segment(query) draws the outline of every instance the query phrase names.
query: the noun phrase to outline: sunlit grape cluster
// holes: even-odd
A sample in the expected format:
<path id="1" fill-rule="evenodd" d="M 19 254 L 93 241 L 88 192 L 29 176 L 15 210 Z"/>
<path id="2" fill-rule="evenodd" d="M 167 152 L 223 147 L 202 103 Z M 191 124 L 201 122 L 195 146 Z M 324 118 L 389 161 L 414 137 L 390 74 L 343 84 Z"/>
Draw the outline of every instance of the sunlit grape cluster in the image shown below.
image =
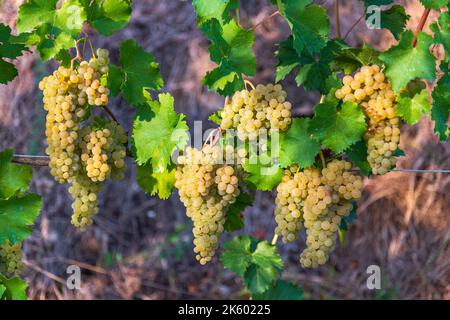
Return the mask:
<path id="1" fill-rule="evenodd" d="M 94 182 L 85 174 L 79 174 L 73 178 L 69 190 L 69 192 L 74 200 L 72 204 L 73 213 L 71 222 L 76 227 L 83 231 L 93 223 L 93 216 L 99 212 L 98 203 L 98 194 L 103 190 L 103 183 L 98 182 Z"/>
<path id="2" fill-rule="evenodd" d="M 87 175 L 93 182 L 102 182 L 109 178 L 112 172 L 117 172 L 116 176 L 120 177 L 123 173 L 125 167 L 125 163 L 124 159 L 126 155 L 125 143 L 127 142 L 127 137 L 123 129 L 114 120 L 106 124 L 104 128 L 94 129 L 90 126 L 85 127 L 81 131 L 82 140 L 80 144 L 82 152 L 81 159 Z"/>
<path id="3" fill-rule="evenodd" d="M 109 90 L 101 84 L 102 80 L 102 76 L 109 72 L 109 52 L 105 49 L 97 49 L 97 57 L 92 58 L 89 62 L 85 61 L 81 62 L 78 68 L 78 77 L 70 78 L 74 83 L 78 83 L 78 87 L 80 91 L 79 96 L 79 104 L 82 105 L 88 104 L 92 106 L 100 106 L 108 104 L 108 98 Z"/>
<path id="4" fill-rule="evenodd" d="M 38 84 L 43 93 L 44 108 L 47 112 L 46 119 L 46 137 L 47 145 L 46 152 L 50 157 L 50 171 L 57 181 L 61 183 L 68 182 L 79 168 L 79 156 L 76 152 L 76 146 L 79 135 L 79 122 L 85 117 L 87 104 L 100 106 L 108 104 L 108 89 L 101 85 L 101 77 L 108 72 L 108 50 L 98 49 L 98 57 L 92 58 L 89 62 L 83 61 L 78 68 L 66 68 L 61 66 L 51 75 L 45 78 Z"/>
<path id="5" fill-rule="evenodd" d="M 243 90 L 235 93 L 230 103 L 226 104 L 221 114 L 221 128 L 224 130 L 232 129 L 237 129 L 237 136 L 242 140 L 255 140 L 259 136 L 264 134 L 270 134 L 270 130 L 286 130 L 289 126 L 291 122 L 291 110 L 292 106 L 290 102 L 286 101 L 287 93 L 282 90 L 282 86 L 278 84 L 277 85 L 269 84 L 265 86 L 260 84 L 252 91 Z"/>
<path id="6" fill-rule="evenodd" d="M 226 210 L 230 204 L 234 203 L 238 195 L 240 194 L 239 183 L 236 170 L 232 165 L 228 165 L 223 163 L 225 153 L 220 147 L 205 145 L 202 150 L 192 148 L 186 149 L 184 155 L 178 157 L 178 165 L 175 177 L 176 179 L 175 186 L 179 191 L 180 198 L 186 208 L 186 215 L 192 219 L 193 223 L 193 230 L 196 259 L 203 265 L 210 261 L 214 255 L 218 246 L 219 238 L 224 229 L 225 217 Z"/>
<path id="7" fill-rule="evenodd" d="M 396 104 L 396 96 L 384 74 L 376 64 L 371 66 L 363 66 L 353 77 L 348 75 L 343 78 L 343 87 L 337 90 L 335 94 L 337 98 L 346 101 L 356 102 L 360 105 L 369 119 L 369 123 L 367 132 L 365 136 L 368 146 L 368 160 L 374 174 L 384 174 L 395 166 L 396 160 L 394 152 L 398 147 L 400 139 L 400 121 L 397 116 L 395 108 Z"/>
<path id="8" fill-rule="evenodd" d="M 321 170 L 314 168 L 308 168 L 301 171 L 297 166 L 293 166 L 286 170 L 282 181 L 277 188 L 275 215 L 277 226 L 275 232 L 283 237 L 283 242 L 290 242 L 296 239 L 297 235 L 303 224 L 305 226 L 307 235 L 306 248 L 300 256 L 300 261 L 303 267 L 316 267 L 325 263 L 335 244 L 336 232 L 343 217 L 349 214 L 353 201 L 361 198 L 362 181 L 360 177 L 350 172 L 352 165 L 348 162 L 340 160 L 332 160 Z"/>
<path id="9" fill-rule="evenodd" d="M 22 251 L 20 243 L 14 244 L 7 242 L 0 246 L 0 273 L 12 275 L 13 274 L 18 274 L 22 271 L 24 267 L 24 263 L 22 261 Z"/>

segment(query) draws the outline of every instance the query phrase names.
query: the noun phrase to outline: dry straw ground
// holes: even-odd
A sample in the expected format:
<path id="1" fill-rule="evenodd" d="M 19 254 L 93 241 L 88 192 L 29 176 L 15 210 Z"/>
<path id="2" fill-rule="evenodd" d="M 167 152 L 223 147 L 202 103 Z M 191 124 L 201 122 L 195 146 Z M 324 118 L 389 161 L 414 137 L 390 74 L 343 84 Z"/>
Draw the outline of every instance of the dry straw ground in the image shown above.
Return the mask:
<path id="1" fill-rule="evenodd" d="M 85 233 L 79 233 L 70 224 L 69 198 L 65 186 L 56 185 L 45 168 L 36 168 L 33 189 L 44 197 L 44 207 L 34 233 L 25 244 L 26 276 L 30 284 L 29 295 L 31 299 L 86 299 L 245 298 L 238 280 L 216 261 L 205 267 L 198 267 L 191 252 L 191 236 L 183 208 L 175 194 L 166 202 L 144 195 L 134 181 L 134 171 L 130 162 L 129 176 L 122 182 L 108 185 L 101 199 L 101 214 L 95 219 L 95 225 Z M 287 266 L 284 276 L 303 287 L 308 298 L 350 298 L 359 299 L 392 298 L 450 299 L 450 198 L 449 194 L 450 174 L 391 173 L 365 182 L 365 197 L 359 203 L 359 217 L 348 233 L 346 242 L 336 250 L 328 264 L 316 270 L 303 270 L 296 261 L 302 245 L 283 246 L 282 250 Z M 135 0 L 131 25 L 109 40 L 90 34 L 96 46 L 111 49 L 113 59 L 117 59 L 117 50 L 121 39 L 132 37 L 155 54 L 167 84 L 165 89 L 175 95 L 177 111 L 185 113 L 190 120 L 205 120 L 207 114 L 219 108 L 223 101 L 200 85 L 201 76 L 212 66 L 208 56 L 207 43 L 196 28 L 195 16 L 189 1 Z M 0 86 L 0 148 L 14 147 L 18 153 L 42 154 L 44 149 L 43 138 L 44 116 L 36 83 L 55 66 L 42 64 L 35 53 L 28 53 L 17 62 L 20 76 L 9 86 Z M 404 127 L 402 145 L 408 155 L 397 165 L 402 168 L 427 169 L 450 168 L 450 143 L 439 143 L 433 135 L 431 122 L 424 118 L 416 127 Z M 272 56 L 277 42 L 287 36 L 287 27 L 280 17 L 276 17 L 257 28 L 255 52 L 258 58 L 258 73 L 252 82 L 273 82 L 275 61 Z M 245 210 L 246 232 L 258 237 L 271 238 L 273 230 L 273 197 L 255 193 L 255 207 Z M 367 41 L 378 48 L 387 48 L 394 40 L 385 31 L 368 31 L 362 21 L 348 37 L 352 45 Z M 242 20 L 248 26 L 258 23 L 275 10 L 266 1 L 243 1 Z M 299 114 L 310 114 L 318 95 L 306 94 L 289 78 L 284 85 Z M 342 29 L 344 34 L 363 12 L 358 0 L 341 1 Z M 83 268 L 83 290 L 71 291 L 64 286 L 66 266 L 75 263 Z M 366 288 L 366 267 L 372 264 L 381 265 L 383 290 L 374 292 Z M 0 21 L 14 27 L 15 17 L 20 0 L 2 0 L 0 4 Z M 131 124 L 132 110 L 118 98 L 112 107 L 122 123 Z M 411 16 L 410 26 L 416 25 L 422 10 L 417 1 L 404 1 Z M 332 1 L 319 1 L 333 14 Z"/>

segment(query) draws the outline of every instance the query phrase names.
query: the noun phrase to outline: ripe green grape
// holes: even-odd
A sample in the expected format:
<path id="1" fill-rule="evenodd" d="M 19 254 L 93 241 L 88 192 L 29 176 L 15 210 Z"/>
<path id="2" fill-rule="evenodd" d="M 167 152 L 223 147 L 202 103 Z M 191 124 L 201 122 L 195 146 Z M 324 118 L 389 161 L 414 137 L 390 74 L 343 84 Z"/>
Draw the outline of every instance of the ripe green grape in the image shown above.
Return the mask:
<path id="1" fill-rule="evenodd" d="M 115 121 L 111 121 L 106 124 L 104 128 L 93 129 L 91 125 L 81 129 L 81 135 L 82 139 L 80 143 L 82 152 L 81 156 L 81 160 L 86 171 L 87 176 L 94 182 L 103 182 L 112 175 L 118 179 L 123 178 L 125 167 L 125 163 L 124 159 L 126 155 L 126 149 L 125 145 L 127 141 L 127 137 L 123 129 Z"/>
<path id="2" fill-rule="evenodd" d="M 178 165 L 175 177 L 176 179 L 175 186 L 179 191 L 180 198 L 186 208 L 186 215 L 193 220 L 193 230 L 196 259 L 203 265 L 210 261 L 214 255 L 218 245 L 220 236 L 224 230 L 225 216 L 226 210 L 230 204 L 234 203 L 237 197 L 240 193 L 239 182 L 236 170 L 232 165 L 223 164 L 224 154 L 223 150 L 217 146 L 213 147 L 207 145 L 201 150 L 190 148 L 186 149 L 185 154 L 178 157 Z M 227 149 L 224 153 L 229 153 Z"/>
<path id="3" fill-rule="evenodd" d="M 82 231 L 85 231 L 88 226 L 92 225 L 93 221 L 93 216 L 99 212 L 98 203 L 98 195 L 103 189 L 103 183 L 99 182 L 93 182 L 86 174 L 85 170 L 81 170 L 76 176 L 72 178 L 69 192 L 75 201 L 72 204 L 73 213 L 71 223 Z"/>
<path id="4" fill-rule="evenodd" d="M 50 157 L 50 172 L 59 183 L 66 183 L 74 176 L 79 168 L 79 156 L 76 151 L 79 134 L 79 123 L 86 113 L 87 104 L 98 106 L 107 105 L 109 90 L 101 84 L 101 77 L 108 72 L 108 50 L 98 49 L 98 56 L 90 60 L 81 62 L 78 69 L 60 67 L 51 75 L 46 77 L 38 84 L 43 93 L 44 108 L 47 112 L 46 119 L 46 137 L 47 145 L 46 152 Z"/>
<path id="5" fill-rule="evenodd" d="M 14 244 L 8 242 L 0 245 L 0 273 L 7 274 L 20 274 L 24 267 L 24 263 L 22 261 L 22 249 L 20 243 Z"/>
<path id="6" fill-rule="evenodd" d="M 270 130 L 287 130 L 291 122 L 291 110 L 292 106 L 290 102 L 286 101 L 287 93 L 282 90 L 282 86 L 278 84 L 277 85 L 269 84 L 265 86 L 260 84 L 252 91 L 243 90 L 235 93 L 230 103 L 225 106 L 221 114 L 222 118 L 221 125 L 222 130 L 237 129 L 237 136 L 242 140 L 255 140 L 264 130 L 270 134 Z"/>
<path id="7" fill-rule="evenodd" d="M 296 239 L 298 232 L 304 224 L 307 234 L 306 249 L 301 253 L 300 260 L 303 267 L 316 267 L 326 262 L 335 244 L 336 232 L 343 217 L 349 214 L 352 207 L 352 202 L 361 197 L 362 179 L 349 171 L 352 167 L 351 163 L 340 160 L 332 160 L 321 170 L 314 168 L 308 168 L 300 171 L 298 167 L 294 166 L 286 170 L 282 181 L 277 189 L 275 216 L 277 224 L 275 232 L 283 237 L 283 242 L 290 242 Z"/>
<path id="8" fill-rule="evenodd" d="M 369 119 L 368 129 L 365 137 L 368 147 L 368 161 L 371 166 L 373 174 L 383 174 L 396 165 L 396 157 L 392 154 L 398 147 L 400 136 L 400 121 L 397 116 L 395 108 L 396 104 L 396 96 L 384 74 L 376 64 L 371 66 L 363 66 L 354 76 L 348 75 L 343 78 L 343 87 L 337 90 L 335 94 L 337 98 L 358 103 L 362 108 Z"/>
<path id="9" fill-rule="evenodd" d="M 114 121 L 108 121 L 100 128 L 94 129 L 92 125 L 84 127 L 80 132 L 82 139 L 80 143 L 82 166 L 75 176 L 70 179 L 71 185 L 69 192 L 74 199 L 72 206 L 73 212 L 72 223 L 82 231 L 93 223 L 92 217 L 97 214 L 99 210 L 98 205 L 98 194 L 102 191 L 104 182 L 109 178 L 120 179 L 124 177 L 126 167 L 124 159 L 126 155 L 126 147 L 127 137 L 123 128 Z"/>

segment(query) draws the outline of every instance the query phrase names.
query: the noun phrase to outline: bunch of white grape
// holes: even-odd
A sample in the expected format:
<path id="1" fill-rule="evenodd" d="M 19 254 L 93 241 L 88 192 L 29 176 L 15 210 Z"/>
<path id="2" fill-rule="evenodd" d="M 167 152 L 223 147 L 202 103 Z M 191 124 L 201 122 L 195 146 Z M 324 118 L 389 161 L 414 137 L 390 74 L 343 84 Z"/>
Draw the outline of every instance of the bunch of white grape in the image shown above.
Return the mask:
<path id="1" fill-rule="evenodd" d="M 381 175 L 387 172 L 396 165 L 396 161 L 395 152 L 398 148 L 400 137 L 400 120 L 397 118 L 383 120 L 374 127 L 369 129 L 366 133 L 365 137 L 367 141 L 368 149 L 368 161 L 372 169 L 372 173 Z"/>
<path id="2" fill-rule="evenodd" d="M 81 162 L 82 166 L 75 176 L 71 180 L 71 186 L 68 191 L 74 199 L 72 206 L 73 210 L 72 221 L 74 225 L 82 230 L 93 223 L 92 217 L 98 213 L 98 194 L 102 191 L 105 180 L 109 178 L 122 179 L 126 168 L 125 163 L 127 136 L 123 128 L 114 121 L 109 121 L 100 128 L 94 129 L 92 125 L 87 126 L 80 130 L 82 138 L 80 143 L 81 155 Z"/>
<path id="3" fill-rule="evenodd" d="M 244 140 L 248 139 L 253 140 L 257 139 L 262 133 L 269 134 L 271 130 L 287 130 L 291 122 L 291 110 L 292 106 L 290 102 L 286 101 L 287 93 L 282 90 L 282 86 L 278 84 L 277 85 L 269 84 L 265 86 L 260 84 L 252 91 L 243 90 L 235 93 L 230 103 L 225 106 L 221 114 L 221 127 L 223 130 L 236 129 L 239 139 Z"/>
<path id="4" fill-rule="evenodd" d="M 118 178 L 122 177 L 125 167 L 125 163 L 124 159 L 126 155 L 126 149 L 125 145 L 127 141 L 127 137 L 123 129 L 114 120 L 106 124 L 104 128 L 94 129 L 90 125 L 81 130 L 82 141 L 80 143 L 82 152 L 81 159 L 87 175 L 93 182 L 102 182 L 109 178 L 113 171 Z"/>
<path id="5" fill-rule="evenodd" d="M 98 201 L 98 195 L 103 189 L 103 183 L 99 182 L 93 182 L 86 174 L 82 169 L 76 176 L 71 179 L 71 185 L 69 188 L 69 192 L 74 200 L 72 204 L 73 213 L 71 223 L 82 231 L 85 231 L 88 226 L 92 225 L 93 221 L 93 216 L 99 212 Z"/>
<path id="6" fill-rule="evenodd" d="M 179 191 L 180 198 L 186 208 L 186 215 L 192 219 L 193 223 L 193 230 L 196 259 L 203 265 L 210 261 L 214 255 L 219 243 L 219 238 L 224 230 L 224 225 L 226 217 L 226 211 L 230 204 L 234 203 L 240 193 L 239 184 L 236 169 L 231 165 L 223 164 L 224 152 L 220 147 L 207 145 L 201 150 L 190 148 L 186 149 L 184 155 L 178 157 L 178 165 L 175 177 L 176 179 L 175 186 Z M 228 148 L 227 147 L 225 153 L 228 153 Z"/>
<path id="7" fill-rule="evenodd" d="M 22 251 L 20 243 L 13 244 L 6 242 L 0 246 L 0 273 L 7 274 L 18 274 L 22 271 L 24 267 L 24 263 L 22 261 Z"/>
<path id="8" fill-rule="evenodd" d="M 371 66 L 363 66 L 353 77 L 348 75 L 343 78 L 343 87 L 337 90 L 335 94 L 337 98 L 346 101 L 356 102 L 360 105 L 369 119 L 369 126 L 365 137 L 368 144 L 368 160 L 374 174 L 383 174 L 396 165 L 396 158 L 393 153 L 398 147 L 400 135 L 400 121 L 396 113 L 396 96 L 384 74 L 376 64 Z"/>
<path id="9" fill-rule="evenodd" d="M 351 163 L 340 160 L 332 160 L 321 171 L 316 168 L 308 168 L 300 171 L 298 167 L 294 166 L 286 170 L 282 181 L 277 188 L 275 215 L 277 226 L 275 232 L 283 237 L 283 242 L 291 242 L 296 239 L 297 235 L 303 224 L 305 226 L 307 235 L 306 248 L 300 256 L 300 261 L 303 267 L 316 267 L 325 263 L 335 244 L 336 232 L 343 217 L 349 214 L 352 207 L 352 201 L 361 198 L 362 179 L 349 171 L 352 167 Z"/>
<path id="10" fill-rule="evenodd" d="M 76 147 L 79 131 L 79 124 L 85 115 L 88 104 L 99 106 L 108 104 L 109 90 L 100 84 L 102 76 L 108 72 L 109 55 L 107 50 L 98 49 L 98 57 L 92 58 L 89 62 L 83 61 L 78 68 L 66 68 L 61 66 L 51 75 L 45 78 L 38 84 L 43 93 L 44 108 L 47 112 L 46 119 L 46 137 L 47 145 L 46 152 L 50 157 L 50 172 L 59 183 L 66 183 L 79 170 L 79 156 L 76 152 Z"/>

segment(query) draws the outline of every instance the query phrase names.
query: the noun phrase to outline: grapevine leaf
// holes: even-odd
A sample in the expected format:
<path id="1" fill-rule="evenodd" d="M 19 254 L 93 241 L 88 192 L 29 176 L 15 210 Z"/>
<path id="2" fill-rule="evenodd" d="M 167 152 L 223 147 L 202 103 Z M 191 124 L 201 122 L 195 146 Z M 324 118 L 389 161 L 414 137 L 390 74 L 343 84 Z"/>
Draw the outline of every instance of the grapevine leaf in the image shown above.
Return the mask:
<path id="1" fill-rule="evenodd" d="M 29 226 L 33 225 L 40 212 L 42 203 L 41 198 L 35 194 L 29 194 L 22 196 L 16 196 L 12 197 L 7 200 L 0 200 L 0 245 L 9 240 L 12 244 L 21 241 L 31 234 L 32 230 Z"/>
<path id="2" fill-rule="evenodd" d="M 257 163 L 251 163 L 247 162 L 243 164 L 244 170 L 249 173 L 244 180 L 251 188 L 264 191 L 270 191 L 279 184 L 282 178 L 283 174 L 283 170 L 276 164 L 268 163 L 270 164 L 261 164 L 258 158 Z"/>
<path id="3" fill-rule="evenodd" d="M 216 112 L 209 116 L 208 119 L 209 120 L 213 122 L 218 125 L 220 125 L 222 120 L 221 116 L 221 112 L 220 110 Z"/>
<path id="4" fill-rule="evenodd" d="M 244 278 L 244 282 L 249 290 L 254 294 L 260 294 L 266 291 L 273 283 L 276 277 L 283 267 L 283 262 L 280 256 L 277 252 L 277 248 L 266 241 L 258 241 L 247 236 L 240 236 L 228 241 L 224 245 L 224 249 L 221 256 L 221 260 L 225 267 L 229 269 L 238 275 Z"/>
<path id="5" fill-rule="evenodd" d="M 407 95 L 406 96 L 402 95 L 399 96 L 396 109 L 398 115 L 408 123 L 412 125 L 416 123 L 420 120 L 421 116 L 425 114 L 429 114 L 431 110 L 431 106 L 430 104 L 427 90 L 423 90 L 412 98 Z"/>
<path id="6" fill-rule="evenodd" d="M 0 284 L 0 300 L 6 299 L 6 296 L 4 299 L 3 296 L 6 290 L 6 287 L 4 285 Z"/>
<path id="7" fill-rule="evenodd" d="M 229 10 L 233 4 L 231 0 L 193 0 L 193 4 L 197 17 L 198 23 L 200 26 L 209 21 L 213 19 L 223 22 L 228 22 L 231 18 Z"/>
<path id="8" fill-rule="evenodd" d="M 256 59 L 252 49 L 254 42 L 254 35 L 252 31 L 246 30 L 237 24 L 234 20 L 222 25 L 214 18 L 201 28 L 207 36 L 212 42 L 209 48 L 211 60 L 218 64 L 218 67 L 208 72 L 202 82 L 206 86 L 222 95 L 230 95 L 243 86 L 242 73 L 251 76 L 255 74 L 256 70 Z"/>
<path id="9" fill-rule="evenodd" d="M 309 0 L 281 0 L 283 7 L 281 11 L 291 27 L 293 36 L 293 45 L 300 57 L 302 55 L 304 50 L 310 54 L 318 53 L 323 47 L 325 47 L 330 29 L 330 25 L 326 11 L 326 10 L 318 5 L 314 5 L 306 6 L 312 2 Z"/>
<path id="10" fill-rule="evenodd" d="M 144 93 L 145 89 L 157 90 L 161 89 L 164 83 L 159 71 L 159 67 L 152 54 L 144 51 L 135 41 L 130 39 L 121 43 L 120 50 L 120 59 L 119 59 L 124 80 L 121 87 L 125 99 L 132 105 L 137 106 L 146 102 L 146 98 Z"/>
<path id="11" fill-rule="evenodd" d="M 131 0 L 97 0 L 93 1 L 89 0 L 82 0 L 85 9 L 87 13 L 87 17 L 89 24 L 95 28 L 100 34 L 107 36 L 111 36 L 114 32 L 123 28 L 129 23 L 131 16 L 132 10 L 131 6 L 132 2 Z"/>
<path id="12" fill-rule="evenodd" d="M 121 69 L 116 66 L 110 63 L 109 67 L 109 71 L 107 77 L 107 85 L 109 89 L 112 96 L 117 96 L 121 90 L 122 84 L 123 84 L 124 74 Z"/>
<path id="13" fill-rule="evenodd" d="M 0 299 L 13 300 L 27 300 L 26 291 L 28 285 L 26 281 L 16 276 L 8 279 L 4 275 L 0 274 L 0 289 L 1 287 L 5 288 L 3 294 L 4 295 L 0 294 Z"/>
<path id="14" fill-rule="evenodd" d="M 424 7 L 431 9 L 439 9 L 443 7 L 448 5 L 448 0 L 420 0 L 420 1 Z"/>
<path id="15" fill-rule="evenodd" d="M 304 298 L 303 290 L 294 284 L 290 282 L 284 280 L 278 279 L 275 283 L 275 285 L 271 287 L 266 291 L 261 294 L 257 294 L 253 296 L 253 299 L 258 300 L 303 300 Z"/>
<path id="16" fill-rule="evenodd" d="M 252 263 L 249 267 L 244 276 L 244 282 L 252 294 L 264 293 L 271 285 L 283 267 L 283 262 L 277 251 L 276 253 L 277 248 L 266 241 L 262 241 L 257 244 L 256 250 L 252 254 Z"/>
<path id="17" fill-rule="evenodd" d="M 434 32 L 434 42 L 442 45 L 446 53 L 446 61 L 450 61 L 450 10 L 442 13 L 438 19 L 438 21 L 430 25 L 431 30 Z"/>
<path id="18" fill-rule="evenodd" d="M 432 107 L 432 113 L 431 117 L 435 123 L 435 132 L 439 134 L 440 140 L 445 140 L 448 136 L 448 132 L 449 128 L 447 124 L 450 114 L 450 77 L 449 70 L 445 66 L 445 62 L 441 66 L 441 70 L 445 72 L 445 74 L 438 82 L 432 93 L 433 102 Z"/>
<path id="19" fill-rule="evenodd" d="M 250 237 L 246 236 L 242 236 L 240 237 L 236 237 L 224 243 L 223 250 L 220 259 L 225 267 L 241 277 L 243 277 L 247 269 L 251 262 L 251 241 Z"/>
<path id="20" fill-rule="evenodd" d="M 18 192 L 23 192 L 27 191 L 32 178 L 32 171 L 31 167 L 27 166 L 21 166 L 11 163 L 13 156 L 13 151 L 11 148 L 0 153 L 0 199 L 7 199 L 12 196 Z"/>
<path id="21" fill-rule="evenodd" d="M 239 230 L 243 228 L 244 224 L 244 219 L 242 214 L 246 207 L 252 205 L 253 201 L 252 197 L 248 193 L 241 192 L 234 203 L 229 206 L 226 212 L 226 220 L 224 225 L 224 229 L 230 232 Z"/>
<path id="22" fill-rule="evenodd" d="M 381 28 L 384 28 L 389 30 L 397 40 L 399 39 L 401 34 L 405 28 L 406 24 L 410 17 L 410 16 L 406 14 L 404 6 L 399 5 L 395 5 L 386 10 L 382 10 L 380 13 Z"/>
<path id="23" fill-rule="evenodd" d="M 316 156 L 320 151 L 321 148 L 320 143 L 315 140 L 308 131 L 308 128 L 310 124 L 310 119 L 304 118 L 300 119 L 296 117 L 292 122 L 291 126 L 287 132 L 281 134 L 280 147 L 280 165 L 284 168 L 296 163 L 302 168 L 310 167 L 314 162 Z"/>
<path id="24" fill-rule="evenodd" d="M 83 24 L 86 19 L 86 13 L 83 6 L 79 0 L 70 0 L 63 2 L 59 9 L 56 8 L 57 1 L 30 0 L 20 7 L 18 17 L 18 28 L 19 32 L 33 32 L 27 35 L 27 42 L 36 45 L 40 55 L 44 61 L 48 60 L 56 56 L 63 50 L 68 49 L 74 46 L 74 41 L 78 35 L 82 30 Z"/>
<path id="25" fill-rule="evenodd" d="M 372 172 L 371 166 L 367 160 L 367 154 L 368 154 L 366 142 L 363 140 L 361 140 L 356 143 L 349 147 L 349 148 L 346 152 L 346 154 L 354 165 L 360 169 L 361 173 L 365 176 L 369 176 Z"/>
<path id="26" fill-rule="evenodd" d="M 283 80 L 294 68 L 300 65 L 300 59 L 298 55 L 293 46 L 293 39 L 291 35 L 290 37 L 281 43 L 275 55 L 278 60 L 278 63 L 276 69 L 276 82 Z"/>
<path id="27" fill-rule="evenodd" d="M 144 192 L 149 193 L 153 196 L 157 194 L 160 199 L 168 199 L 172 193 L 175 182 L 175 176 L 176 168 L 168 168 L 161 172 L 157 173 L 154 172 L 150 163 L 145 164 L 145 165 L 137 167 L 137 182 Z"/>
<path id="28" fill-rule="evenodd" d="M 23 54 L 21 53 L 27 49 L 23 44 L 15 43 L 16 37 L 11 35 L 11 31 L 10 27 L 0 23 L 0 70 L 2 71 L 0 75 L 0 84 L 5 84 L 14 79 L 18 74 L 17 70 L 13 64 L 2 59 L 5 58 L 14 59 Z"/>
<path id="29" fill-rule="evenodd" d="M 429 48 L 432 43 L 432 37 L 422 32 L 418 33 L 417 45 L 414 49 L 413 44 L 414 34 L 410 31 L 404 32 L 398 45 L 391 48 L 380 55 L 380 59 L 386 64 L 386 74 L 390 81 L 395 92 L 399 92 L 402 89 L 412 80 L 416 78 L 422 78 L 432 81 L 435 77 L 436 72 L 435 59 L 430 52 Z M 414 61 L 420 61 L 420 63 L 410 63 Z"/>
<path id="30" fill-rule="evenodd" d="M 350 48 L 352 47 L 344 48 L 334 59 L 334 63 L 336 68 L 343 68 L 344 72 L 348 74 L 354 72 L 358 68 L 364 65 L 380 64 L 379 56 L 379 52 L 374 49 L 365 43 L 362 48 Z"/>
<path id="31" fill-rule="evenodd" d="M 363 113 L 357 104 L 349 102 L 342 103 L 340 111 L 333 102 L 325 102 L 315 107 L 315 117 L 310 121 L 309 132 L 324 145 L 333 151 L 338 153 L 343 151 L 354 143 L 360 140 L 366 129 L 366 125 L 365 118 Z"/>
<path id="32" fill-rule="evenodd" d="M 139 108 L 134 122 L 133 131 L 133 138 L 137 163 L 142 166 L 150 160 L 154 172 L 163 172 L 171 162 L 171 157 L 176 148 L 182 148 L 186 145 L 188 138 L 187 132 L 188 128 L 183 114 L 177 114 L 174 109 L 174 98 L 169 94 L 159 94 L 159 101 L 154 101 L 148 102 L 148 105 Z M 153 112 L 154 116 L 150 117 Z"/>
<path id="33" fill-rule="evenodd" d="M 52 22 L 54 18 L 55 14 L 56 6 L 58 0 L 30 0 L 20 6 L 18 14 L 17 25 L 17 29 L 20 33 L 32 31 L 43 24 Z"/>

